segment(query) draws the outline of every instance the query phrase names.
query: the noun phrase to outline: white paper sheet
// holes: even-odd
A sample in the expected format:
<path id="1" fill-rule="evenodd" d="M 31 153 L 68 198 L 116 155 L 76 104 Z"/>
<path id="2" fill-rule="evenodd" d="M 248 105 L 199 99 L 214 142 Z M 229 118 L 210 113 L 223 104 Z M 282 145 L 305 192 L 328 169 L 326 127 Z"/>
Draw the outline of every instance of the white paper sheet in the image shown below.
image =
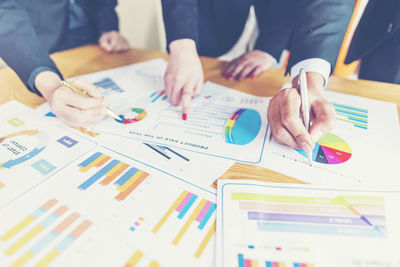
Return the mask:
<path id="1" fill-rule="evenodd" d="M 398 119 L 397 108 L 395 104 L 332 92 L 326 92 L 327 99 L 336 105 L 337 123 L 336 127 L 330 134 L 319 140 L 313 153 L 313 161 L 310 167 L 305 156 L 291 148 L 277 144 L 270 135 L 264 157 L 263 166 L 313 184 L 328 185 L 348 184 L 361 185 L 400 186 L 398 171 L 398 162 L 400 162 L 400 155 L 398 151 L 400 147 L 400 133 Z"/>
<path id="2" fill-rule="evenodd" d="M 218 184 L 217 235 L 217 266 L 242 267 L 247 266 L 291 266 L 298 267 L 321 266 L 325 267 L 336 266 L 369 266 L 373 267 L 388 266 L 398 266 L 400 256 L 398 252 L 398 241 L 400 237 L 398 205 L 400 198 L 400 191 L 395 192 L 366 190 L 331 188 L 291 184 L 277 184 L 235 180 L 220 180 Z"/>
<path id="3" fill-rule="evenodd" d="M 199 188 L 116 153 L 104 147 L 97 147 L 74 162 L 51 178 L 0 211 L 0 261 L 6 265 L 27 260 L 32 265 L 53 257 L 52 263 L 57 266 L 122 266 L 127 263 L 137 250 L 143 254 L 136 266 L 147 266 L 152 261 L 158 262 L 161 266 L 211 266 L 214 260 L 215 220 L 215 195 Z M 88 221 L 89 226 L 78 237 L 75 230 L 84 221 Z M 76 218 L 72 223 L 60 224 L 75 213 Z"/>

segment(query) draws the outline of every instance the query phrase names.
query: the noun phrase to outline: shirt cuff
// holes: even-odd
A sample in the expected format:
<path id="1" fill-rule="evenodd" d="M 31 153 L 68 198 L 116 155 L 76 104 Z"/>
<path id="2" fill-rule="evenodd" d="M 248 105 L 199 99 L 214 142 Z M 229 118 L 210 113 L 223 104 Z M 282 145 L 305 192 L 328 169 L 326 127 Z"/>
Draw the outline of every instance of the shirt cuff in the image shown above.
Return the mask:
<path id="1" fill-rule="evenodd" d="M 30 91 L 42 97 L 42 95 L 35 85 L 35 80 L 38 74 L 45 71 L 50 71 L 55 73 L 60 76 L 61 79 L 63 79 L 63 77 L 61 73 L 56 69 L 51 67 L 45 66 L 40 66 L 33 70 L 29 76 L 27 83 L 27 86 Z"/>
<path id="2" fill-rule="evenodd" d="M 327 61 L 323 59 L 319 58 L 311 58 L 299 62 L 292 67 L 290 71 L 291 78 L 292 80 L 299 75 L 301 69 L 304 69 L 305 72 L 313 72 L 318 73 L 322 75 L 324 79 L 324 88 L 326 87 L 328 79 L 330 75 L 331 69 L 331 64 Z"/>

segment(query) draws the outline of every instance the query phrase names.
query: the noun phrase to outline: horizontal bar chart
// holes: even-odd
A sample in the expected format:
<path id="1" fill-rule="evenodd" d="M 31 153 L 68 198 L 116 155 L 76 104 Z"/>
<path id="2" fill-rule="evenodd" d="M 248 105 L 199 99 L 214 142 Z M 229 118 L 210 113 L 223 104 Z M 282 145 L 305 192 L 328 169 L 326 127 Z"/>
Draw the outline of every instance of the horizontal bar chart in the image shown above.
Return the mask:
<path id="1" fill-rule="evenodd" d="M 343 122 L 348 123 L 355 127 L 366 130 L 368 129 L 368 111 L 367 109 L 359 108 L 351 106 L 335 103 L 332 103 L 335 109 L 337 117 L 336 119 Z"/>
<path id="2" fill-rule="evenodd" d="M 178 245 L 181 240 L 187 232 L 192 224 L 196 221 L 198 224 L 196 228 L 203 231 L 205 227 L 215 213 L 216 208 L 216 204 L 204 199 L 198 200 L 198 196 L 188 191 L 184 190 L 165 213 L 158 222 L 153 229 L 152 231 L 155 235 L 166 222 L 175 212 L 178 220 L 182 220 L 187 217 L 187 219 L 175 237 L 172 242 L 174 245 Z M 199 258 L 212 237 L 215 233 L 215 220 L 213 224 L 208 230 L 195 253 L 195 257 Z M 199 201 L 195 204 L 197 200 Z"/>
<path id="3" fill-rule="evenodd" d="M 82 218 L 80 214 L 70 211 L 70 208 L 60 203 L 55 199 L 50 199 L 41 206 L 15 225 L 11 227 L 9 231 L 2 235 L 0 241 L 7 242 L 7 248 L 3 251 L 6 256 L 11 256 L 22 250 L 20 254 L 16 260 L 11 266 L 16 267 L 23 266 L 40 254 L 48 250 L 47 255 L 42 258 L 35 266 L 39 267 L 46 266 L 52 262 L 58 256 L 64 251 L 81 235 L 91 226 L 91 222 Z M 61 238 L 61 242 L 53 248 L 51 248 L 52 244 L 57 238 Z M 74 223 L 80 223 L 74 228 L 72 228 Z M 54 228 L 50 228 L 53 224 Z M 37 221 L 42 218 L 42 221 Z"/>
<path id="4" fill-rule="evenodd" d="M 106 186 L 112 183 L 115 185 L 118 192 L 114 198 L 118 201 L 123 201 L 140 185 L 148 178 L 150 174 L 139 169 L 122 162 L 100 152 L 96 152 L 90 156 L 78 165 L 79 169 L 79 172 L 85 173 L 90 171 L 93 169 L 98 169 L 97 171 L 81 184 L 78 187 L 79 190 L 87 190 L 97 183 L 101 185 Z"/>
<path id="5" fill-rule="evenodd" d="M 252 193 L 245 193 L 233 192 L 231 195 L 232 200 L 237 200 L 240 210 L 247 213 L 247 221 L 254 222 L 258 231 L 281 232 L 290 232 L 311 234 L 332 235 L 342 235 L 366 237 L 385 237 L 387 234 L 384 201 L 383 197 L 367 196 L 340 195 L 331 198 L 293 195 L 289 196 Z"/>

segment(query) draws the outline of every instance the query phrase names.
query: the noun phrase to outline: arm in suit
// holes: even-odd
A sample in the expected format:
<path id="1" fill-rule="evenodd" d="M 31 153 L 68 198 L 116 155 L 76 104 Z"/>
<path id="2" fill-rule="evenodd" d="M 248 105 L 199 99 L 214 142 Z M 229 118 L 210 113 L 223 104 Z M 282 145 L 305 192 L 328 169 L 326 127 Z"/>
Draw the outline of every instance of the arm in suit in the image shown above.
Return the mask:
<path id="1" fill-rule="evenodd" d="M 197 42 L 199 34 L 198 30 L 199 24 L 197 0 L 162 0 L 162 7 L 166 33 L 167 39 L 167 48 L 171 42 L 180 39 L 191 39 Z"/>
<path id="2" fill-rule="evenodd" d="M 24 8 L 18 4 L 17 4 L 15 0 L 4 0 L 0 2 L 0 55 L 4 60 L 18 75 L 30 91 L 35 93 L 41 95 L 34 85 L 34 79 L 38 73 L 38 70 L 49 70 L 61 75 L 58 70 L 55 64 L 50 58 L 48 52 L 44 49 L 42 44 L 38 38 L 27 14 Z"/>
<path id="3" fill-rule="evenodd" d="M 299 13 L 290 48 L 291 54 L 288 66 L 288 70 L 296 64 L 304 60 L 314 58 L 320 58 L 325 60 L 331 64 L 331 72 L 335 67 L 337 56 L 353 11 L 355 0 L 301 0 L 299 3 Z"/>
<path id="4" fill-rule="evenodd" d="M 117 5 L 117 0 L 100 0 L 98 1 L 93 1 L 90 8 L 93 12 L 92 16 L 96 26 L 99 36 L 104 33 L 112 31 L 119 31 L 118 18 L 115 9 Z"/>
<path id="5" fill-rule="evenodd" d="M 288 0 L 284 1 L 280 0 L 255 0 L 254 4 L 259 28 L 259 35 L 254 49 L 265 51 L 279 61 L 282 51 L 288 47 L 290 42 L 290 37 L 296 24 L 296 13 L 299 0 Z"/>

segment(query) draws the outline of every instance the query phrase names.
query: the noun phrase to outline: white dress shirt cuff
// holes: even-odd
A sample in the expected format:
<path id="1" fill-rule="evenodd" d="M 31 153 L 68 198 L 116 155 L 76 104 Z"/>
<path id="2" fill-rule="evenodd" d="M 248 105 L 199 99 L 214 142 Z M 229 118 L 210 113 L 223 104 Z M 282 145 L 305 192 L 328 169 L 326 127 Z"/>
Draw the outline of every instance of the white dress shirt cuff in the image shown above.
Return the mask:
<path id="1" fill-rule="evenodd" d="M 328 79 L 330 75 L 331 69 L 331 64 L 327 61 L 323 59 L 319 58 L 311 58 L 299 62 L 292 67 L 290 71 L 291 78 L 292 80 L 299 75 L 301 69 L 304 69 L 305 72 L 313 72 L 318 73 L 322 75 L 324 79 L 324 88 L 326 87 Z"/>

